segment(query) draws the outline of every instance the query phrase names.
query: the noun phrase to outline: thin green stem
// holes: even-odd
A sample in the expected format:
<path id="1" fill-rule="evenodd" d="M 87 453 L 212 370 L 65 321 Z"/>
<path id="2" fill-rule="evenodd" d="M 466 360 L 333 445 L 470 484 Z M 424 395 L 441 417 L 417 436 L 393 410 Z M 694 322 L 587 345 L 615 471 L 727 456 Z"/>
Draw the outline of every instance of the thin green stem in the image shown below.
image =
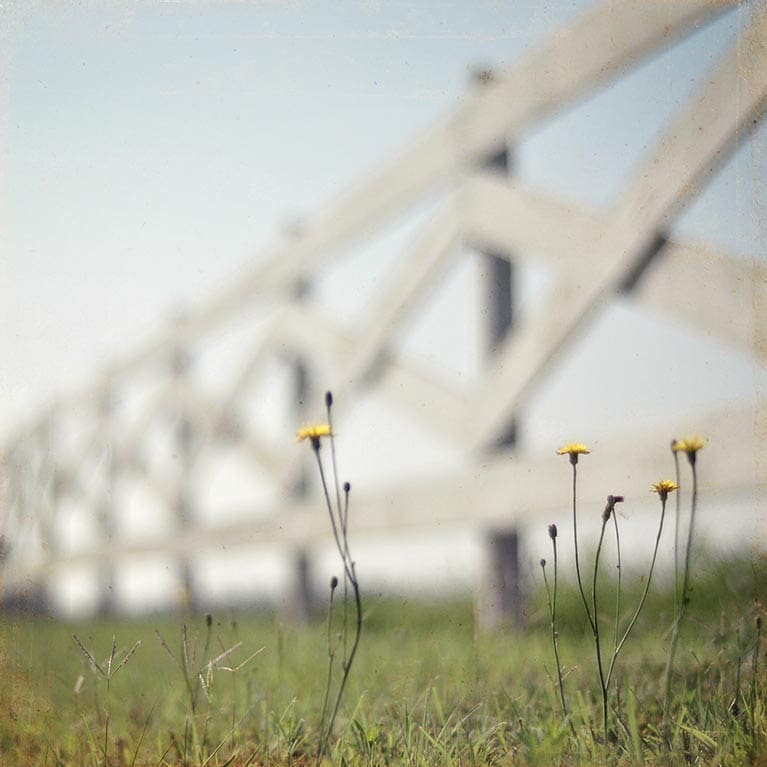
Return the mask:
<path id="1" fill-rule="evenodd" d="M 354 593 L 356 614 L 355 636 L 348 659 L 343 665 L 343 672 L 341 681 L 336 698 L 333 710 L 328 724 L 327 737 L 331 734 L 336 717 L 339 709 L 343 694 L 357 650 L 361 634 L 362 622 L 362 609 L 360 591 L 355 574 L 350 579 Z M 354 574 L 354 562 L 351 567 Z"/>
<path id="2" fill-rule="evenodd" d="M 332 676 L 335 653 L 334 646 L 332 640 L 332 618 L 335 586 L 331 585 L 331 589 L 328 608 L 327 631 L 328 663 L 328 668 L 325 688 L 322 705 L 319 731 L 320 731 L 321 744 L 318 753 L 318 765 L 323 749 L 322 740 L 325 736 L 325 724 L 327 713 L 327 709 L 332 681 Z"/>
<path id="3" fill-rule="evenodd" d="M 356 575 L 355 564 L 351 556 L 348 540 L 347 527 L 349 500 L 349 483 L 344 483 L 344 504 L 342 508 L 335 453 L 331 414 L 332 397 L 328 391 L 326 402 L 330 434 L 333 475 L 335 489 L 336 505 L 334 510 L 319 450 L 320 446 L 319 440 L 312 443 L 316 456 L 323 492 L 331 522 L 335 543 L 344 568 L 344 614 L 343 639 L 344 657 L 341 665 L 342 675 L 330 716 L 325 727 L 326 707 L 332 680 L 333 656 L 330 660 L 327 687 L 320 729 L 320 739 L 315 762 L 319 766 L 327 749 L 329 739 L 332 733 L 343 695 L 360 640 L 362 624 L 362 606 L 359 586 Z M 347 658 L 347 635 L 346 590 L 350 583 L 354 593 L 356 613 L 355 635 Z"/>
<path id="4" fill-rule="evenodd" d="M 556 610 L 558 570 L 557 551 L 556 539 L 553 539 L 554 572 L 553 581 L 553 593 L 550 589 L 545 567 L 545 560 L 542 560 L 542 567 L 543 575 L 547 596 L 547 600 L 550 618 L 550 627 L 552 644 L 555 660 L 559 693 L 564 719 L 568 720 L 568 713 L 564 691 L 564 687 L 558 648 L 558 637 L 556 627 Z"/>
<path id="5" fill-rule="evenodd" d="M 592 586 L 592 596 L 593 618 L 592 629 L 595 646 L 597 666 L 601 690 L 603 718 L 603 727 L 605 742 L 607 746 L 608 738 L 608 711 L 607 684 L 604 672 L 600 642 L 598 615 L 597 581 L 600 556 L 604 538 L 605 529 L 608 519 L 603 515 L 602 525 L 598 545 L 596 550 Z"/>
<path id="6" fill-rule="evenodd" d="M 104 763 L 105 767 L 108 767 L 108 742 L 109 734 L 110 712 L 110 689 L 111 673 L 106 676 L 106 700 L 105 721 L 104 744 L 103 748 L 104 754 Z"/>
<path id="7" fill-rule="evenodd" d="M 674 614 L 676 615 L 678 610 L 679 590 L 679 542 L 681 511 L 681 490 L 678 489 L 675 500 L 675 520 L 674 543 Z M 677 488 L 681 488 L 681 481 L 678 451 L 673 450 L 676 440 L 672 440 L 672 453 L 674 458 L 675 466 L 675 482 Z"/>
<path id="8" fill-rule="evenodd" d="M 572 492 L 573 528 L 575 563 L 577 581 L 579 590 L 589 624 L 593 634 L 595 627 L 583 586 L 579 561 L 579 552 L 577 532 L 577 465 L 571 458 L 572 472 Z"/>
<path id="9" fill-rule="evenodd" d="M 614 649 L 618 644 L 618 640 L 620 623 L 621 607 L 622 583 L 622 571 L 621 550 L 619 530 L 617 516 L 614 512 L 612 516 L 616 538 L 617 568 L 617 583 L 614 632 Z M 608 673 L 608 685 L 609 683 L 609 671 Z"/>
<path id="10" fill-rule="evenodd" d="M 648 595 L 652 579 L 664 523 L 666 504 L 666 499 L 661 499 L 662 508 L 659 526 L 655 542 L 653 554 L 648 574 L 642 595 L 635 611 L 620 641 L 616 644 L 608 671 L 607 678 L 607 686 L 609 684 L 618 655 L 632 630 L 642 610 Z"/>
<path id="11" fill-rule="evenodd" d="M 758 682 L 758 663 L 760 650 L 762 621 L 761 616 L 757 616 L 756 623 L 756 634 L 752 658 L 751 681 L 749 699 L 750 721 L 751 749 L 752 760 L 756 756 L 758 743 L 758 734 L 756 726 L 756 709 L 758 698 L 757 692 Z"/>
<path id="12" fill-rule="evenodd" d="M 334 433 L 332 417 L 332 395 L 328 391 L 326 394 L 326 408 L 329 431 L 329 437 L 331 448 L 331 460 L 335 493 L 336 501 L 336 507 L 339 517 L 339 521 L 343 529 L 345 529 L 345 523 L 342 512 L 340 489 L 338 478 L 337 464 Z"/>
<path id="13" fill-rule="evenodd" d="M 345 554 L 345 547 L 339 536 L 339 526 L 336 521 L 336 517 L 330 497 L 324 470 L 320 454 L 319 442 L 317 442 L 317 446 L 313 447 L 320 475 L 321 483 L 331 523 L 332 531 L 337 548 L 341 556 L 344 567 L 344 571 L 351 577 L 347 562 L 347 558 Z"/>
<path id="14" fill-rule="evenodd" d="M 676 651 L 679 637 L 680 629 L 688 601 L 691 556 L 697 504 L 697 476 L 695 454 L 691 452 L 688 456 L 692 471 L 692 495 L 690 519 L 686 544 L 684 567 L 680 597 L 673 626 L 668 661 L 666 666 L 663 713 L 663 730 L 667 729 L 670 710 L 671 682 Z"/>

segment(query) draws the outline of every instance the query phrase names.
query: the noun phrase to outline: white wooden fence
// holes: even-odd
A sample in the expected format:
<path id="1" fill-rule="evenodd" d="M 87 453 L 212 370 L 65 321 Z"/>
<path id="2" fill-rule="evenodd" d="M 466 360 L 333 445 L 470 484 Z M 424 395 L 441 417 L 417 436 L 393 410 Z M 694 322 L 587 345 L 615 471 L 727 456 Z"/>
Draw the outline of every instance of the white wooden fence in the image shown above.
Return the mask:
<path id="1" fill-rule="evenodd" d="M 505 555 L 514 558 L 515 526 L 541 519 L 562 502 L 561 488 L 530 481 L 551 457 L 532 454 L 514 439 L 514 428 L 534 392 L 553 371 L 576 335 L 588 327 L 617 295 L 629 292 L 638 304 L 749 353 L 757 366 L 767 362 L 767 265 L 734 259 L 710 246 L 673 240 L 668 234 L 675 217 L 729 157 L 740 139 L 762 119 L 767 101 L 767 7 L 754 2 L 750 24 L 664 131 L 608 207 L 598 211 L 556 199 L 503 174 L 505 152 L 526 132 L 737 3 L 723 0 L 615 0 L 597 7 L 524 57 L 509 72 L 481 77 L 458 109 L 261 259 L 258 265 L 149 343 L 124 356 L 86 390 L 58 399 L 7 439 L 2 448 L 2 591 L 7 595 L 56 577 L 63 568 L 85 563 L 102 568 L 106 586 L 117 563 L 152 551 L 177 556 L 184 590 L 193 592 L 190 556 L 214 547 L 274 543 L 304 551 L 327 533 L 326 522 L 300 480 L 302 457 L 285 438 L 275 440 L 244 416 L 257 381 L 274 359 L 292 361 L 296 401 L 322 395 L 309 384 L 332 388 L 342 409 L 372 386 L 396 408 L 433 433 L 460 446 L 466 457 L 464 471 L 355 495 L 354 534 L 445 524 L 487 528 L 496 549 L 496 571 L 485 584 L 487 624 L 520 607 L 501 593 Z M 488 355 L 478 381 L 462 391 L 395 353 L 395 335 L 423 309 L 425 297 L 447 266 L 464 253 L 463 245 L 487 254 L 487 295 L 494 308 L 487 333 Z M 767 435 L 765 408 L 704 414 L 653 439 L 629 436 L 601 449 L 617 473 L 630 453 L 634 470 L 622 490 L 646 492 L 647 479 L 663 471 L 655 452 L 643 452 L 690 428 L 712 436 L 708 490 L 715 495 L 744 490 L 763 498 L 767 477 L 761 445 Z M 353 329 L 341 327 L 306 300 L 307 288 L 333 259 L 430 195 L 441 201 L 408 254 Z M 265 509 L 211 529 L 198 525 L 190 479 L 199 476 L 205 456 L 220 448 L 235 452 L 277 488 Z M 196 377 L 195 363 L 223 327 L 251 322 L 255 310 L 261 312 L 252 347 L 222 393 L 211 395 Z M 121 536 L 121 487 L 141 485 L 173 521 L 172 531 L 129 544 Z M 513 272 L 504 265 L 527 261 L 543 265 L 555 275 L 543 299 L 520 317 L 508 303 Z M 57 523 L 63 503 L 75 504 L 97 520 L 101 539 L 85 548 L 63 546 Z M 165 432 L 171 465 L 153 455 L 149 434 Z M 135 409 L 128 392 L 143 387 L 147 393 Z"/>

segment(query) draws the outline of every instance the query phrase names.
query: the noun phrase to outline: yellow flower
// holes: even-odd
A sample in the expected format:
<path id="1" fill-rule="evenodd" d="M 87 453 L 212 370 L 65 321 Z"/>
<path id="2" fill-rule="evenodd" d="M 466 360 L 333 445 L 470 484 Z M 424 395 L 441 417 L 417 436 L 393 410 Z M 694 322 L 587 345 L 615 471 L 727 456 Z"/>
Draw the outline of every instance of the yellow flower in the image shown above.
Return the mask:
<path id="1" fill-rule="evenodd" d="M 694 436 L 681 440 L 675 440 L 672 446 L 672 451 L 677 452 L 684 452 L 689 455 L 695 453 L 706 445 L 706 440 L 696 436 Z"/>
<path id="2" fill-rule="evenodd" d="M 651 491 L 658 493 L 661 501 L 666 501 L 669 493 L 680 488 L 674 481 L 667 479 L 663 479 L 651 485 Z"/>
<path id="3" fill-rule="evenodd" d="M 328 437 L 333 435 L 330 426 L 326 422 L 321 424 L 313 424 L 302 427 L 297 433 L 297 441 L 303 441 L 307 439 L 311 440 L 313 447 L 317 448 L 321 437 Z"/>
<path id="4" fill-rule="evenodd" d="M 703 448 L 706 444 L 706 440 L 696 436 L 680 440 L 675 440 L 672 444 L 672 452 L 682 452 L 686 453 L 689 463 L 694 467 L 696 460 L 697 451 Z"/>
<path id="5" fill-rule="evenodd" d="M 575 465 L 578 461 L 578 456 L 581 454 L 589 454 L 590 451 L 585 444 L 572 442 L 574 443 L 569 443 L 560 448 L 556 451 L 558 455 L 569 455 L 571 464 Z"/>

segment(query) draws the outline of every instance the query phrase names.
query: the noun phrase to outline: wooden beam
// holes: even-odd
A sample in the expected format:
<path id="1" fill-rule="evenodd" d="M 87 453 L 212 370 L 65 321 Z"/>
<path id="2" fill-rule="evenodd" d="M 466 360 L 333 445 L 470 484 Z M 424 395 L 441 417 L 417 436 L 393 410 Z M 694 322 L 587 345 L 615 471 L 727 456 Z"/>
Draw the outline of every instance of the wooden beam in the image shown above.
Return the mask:
<path id="1" fill-rule="evenodd" d="M 664 247 L 662 256 L 642 275 L 630 297 L 647 308 L 689 325 L 701 333 L 730 344 L 762 361 L 767 361 L 767 267 L 755 260 L 724 253 L 704 244 L 669 240 Z M 588 210 L 517 183 L 507 183 L 492 174 L 478 174 L 470 178 L 462 191 L 457 209 L 461 211 L 465 239 L 471 246 L 491 248 L 500 253 L 513 253 L 516 259 L 554 270 L 576 252 L 590 258 L 583 244 L 597 241 L 607 229 L 610 217 L 604 212 Z"/>
<path id="2" fill-rule="evenodd" d="M 316 269 L 333 251 L 346 245 L 440 183 L 449 182 L 460 172 L 469 171 L 508 139 L 519 137 L 533 124 L 635 66 L 655 49 L 666 46 L 739 3 L 735 0 L 645 0 L 611 0 L 592 9 L 565 28 L 558 30 L 488 87 L 475 89 L 452 115 L 432 126 L 399 154 L 316 215 L 301 237 L 268 249 L 253 268 L 238 275 L 229 287 L 186 317 L 185 335 L 195 339 L 241 312 L 256 299 L 280 300 L 305 270 Z M 114 362 L 107 375 L 116 379 L 165 359 L 178 338 L 176 331 L 165 331 Z M 72 405 L 103 385 L 99 380 L 93 387 L 60 398 L 50 407 Z M 34 427 L 34 421 L 18 426 L 15 435 Z M 13 436 L 6 440 L 6 446 L 14 441 Z"/>
<path id="3" fill-rule="evenodd" d="M 351 348 L 347 349 L 337 371 L 333 390 L 342 398 L 347 390 L 367 380 L 384 353 L 390 350 L 395 334 L 410 318 L 414 310 L 435 287 L 438 275 L 446 266 L 449 258 L 454 255 L 459 242 L 454 198 L 450 196 L 428 223 L 407 258 L 367 312 L 360 328 L 355 331 L 355 339 Z"/>
<path id="4" fill-rule="evenodd" d="M 405 531 L 442 529 L 471 530 L 490 525 L 541 526 L 542 537 L 549 522 L 568 523 L 570 511 L 570 474 L 567 459 L 556 455 L 553 449 L 535 454 L 510 453 L 497 455 L 481 463 L 434 478 L 405 482 L 383 489 L 353 493 L 349 527 L 353 538 L 400 534 Z M 627 509 L 647 504 L 652 483 L 673 474 L 673 462 L 669 447 L 671 438 L 696 433 L 710 438 L 698 461 L 701 499 L 704 508 L 715 502 L 745 500 L 756 509 L 767 510 L 767 466 L 758 457 L 767 427 L 767 412 L 730 408 L 699 419 L 681 419 L 633 434 L 604 437 L 590 445 L 592 454 L 584 458 L 579 477 L 579 505 L 584 514 L 599 514 L 609 493 L 625 495 Z M 150 554 L 189 554 L 220 547 L 264 545 L 309 546 L 332 536 L 325 515 L 317 513 L 320 498 L 283 502 L 259 511 L 243 509 L 238 522 L 211 528 L 200 528 L 154 541 L 113 543 L 97 551 L 63 553 L 55 563 L 19 564 L 13 575 L 15 579 L 32 578 L 57 567 L 94 562 L 100 558 L 121 559 Z M 756 545 L 767 546 L 767 540 L 759 540 L 757 531 Z M 744 455 L 755 457 L 752 461 L 742 459 Z"/>
<path id="5" fill-rule="evenodd" d="M 465 398 L 453 388 L 425 372 L 416 364 L 404 361 L 391 353 L 386 355 L 378 387 L 386 398 L 405 409 L 410 416 L 437 434 L 456 441 L 464 438 L 466 410 Z M 362 341 L 357 332 L 350 328 L 339 329 L 330 319 L 305 306 L 291 306 L 289 312 L 283 315 L 282 327 L 290 343 L 299 346 L 303 353 L 334 370 L 343 370 L 344 361 Z M 343 408 L 344 402 L 339 399 L 338 406 Z"/>
<path id="6" fill-rule="evenodd" d="M 518 330 L 509 339 L 496 365 L 484 376 L 471 400 L 472 410 L 477 416 L 471 442 L 478 447 L 491 441 L 499 425 L 508 421 L 549 371 L 567 343 L 603 307 L 659 233 L 666 230 L 682 204 L 696 193 L 702 181 L 718 167 L 735 145 L 736 139 L 755 124 L 763 113 L 767 94 L 767 47 L 762 43 L 767 35 L 767 9 L 762 5 L 736 45 L 714 70 L 677 119 L 668 128 L 658 146 L 637 171 L 609 215 L 609 223 L 599 239 L 582 243 L 558 276 L 543 306 L 520 322 Z"/>
<path id="7" fill-rule="evenodd" d="M 498 147 L 503 141 L 515 139 L 533 124 L 581 98 L 585 93 L 625 72 L 656 48 L 668 45 L 737 2 L 711 0 L 642 0 L 614 0 L 595 5 L 529 53 L 494 82 L 472 93 L 453 119 L 459 150 L 468 162 Z"/>
<path id="8" fill-rule="evenodd" d="M 747 260 L 741 257 L 723 255 L 704 245 L 697 246 L 671 242 L 667 246 L 659 263 L 644 275 L 631 296 L 643 306 L 686 324 L 704 335 L 720 340 L 749 355 L 757 363 L 767 364 L 767 266 L 755 260 Z"/>

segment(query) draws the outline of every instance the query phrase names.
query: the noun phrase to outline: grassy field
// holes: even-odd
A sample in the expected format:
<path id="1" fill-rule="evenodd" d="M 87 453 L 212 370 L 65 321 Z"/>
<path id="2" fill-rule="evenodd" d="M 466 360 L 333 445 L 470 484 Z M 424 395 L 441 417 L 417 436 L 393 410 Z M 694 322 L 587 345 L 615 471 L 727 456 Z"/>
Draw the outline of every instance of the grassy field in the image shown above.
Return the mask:
<path id="1" fill-rule="evenodd" d="M 748 558 L 711 567 L 698 577 L 679 646 L 669 733 L 661 732 L 663 677 L 673 612 L 672 595 L 653 592 L 617 666 L 612 693 L 609 743 L 604 744 L 593 645 L 573 587 L 560 592 L 559 644 L 570 717 L 564 720 L 556 680 L 545 591 L 532 596 L 528 630 L 477 636 L 469 602 L 430 605 L 393 600 L 365 602 L 363 637 L 325 761 L 334 764 L 488 765 L 493 764 L 767 764 L 764 651 L 756 647 L 755 618 L 765 597 L 765 562 Z M 315 763 L 328 656 L 328 635 L 324 621 L 299 629 L 282 624 L 272 616 L 225 613 L 134 621 L 108 620 L 70 625 L 49 619 L 3 618 L 0 631 L 0 752 L 2 765 L 278 765 Z M 73 634 L 102 669 L 95 671 Z M 138 640 L 141 644 L 123 666 L 121 662 Z M 118 647 L 109 670 L 113 635 Z"/>

